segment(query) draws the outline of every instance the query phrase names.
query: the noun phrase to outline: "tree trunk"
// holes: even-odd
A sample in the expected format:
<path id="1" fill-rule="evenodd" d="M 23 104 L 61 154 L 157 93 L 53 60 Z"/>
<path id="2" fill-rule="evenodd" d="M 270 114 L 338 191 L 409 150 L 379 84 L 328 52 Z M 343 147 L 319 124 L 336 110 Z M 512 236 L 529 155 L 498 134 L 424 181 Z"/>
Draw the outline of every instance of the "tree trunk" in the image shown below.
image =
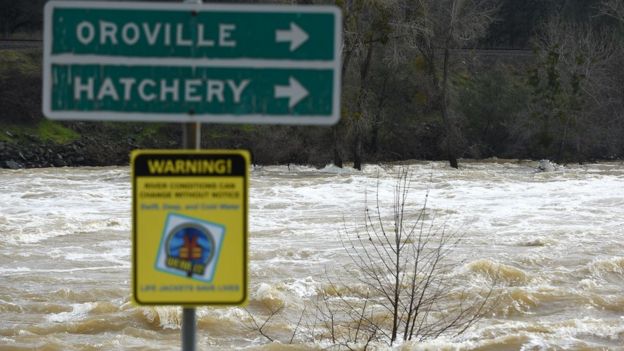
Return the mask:
<path id="1" fill-rule="evenodd" d="M 339 136 L 339 126 L 340 122 L 332 127 L 333 151 L 333 164 L 339 168 L 343 168 L 343 160 L 340 151 L 339 147 L 340 143 Z M 344 82 L 346 75 L 353 53 L 353 49 L 351 44 L 345 39 L 344 45 L 343 58 L 341 69 L 341 82 Z M 342 30 L 345 31 L 344 27 Z"/>
<path id="2" fill-rule="evenodd" d="M 368 44 L 367 51 L 364 61 L 360 65 L 360 89 L 357 104 L 358 119 L 363 119 L 365 114 L 364 110 L 365 108 L 365 104 L 364 100 L 366 96 L 366 92 L 368 84 L 368 75 L 373 53 L 374 45 L 374 41 L 371 39 Z M 361 170 L 362 158 L 362 142 L 364 131 L 361 124 L 366 122 L 362 120 L 357 120 L 352 122 L 356 124 L 354 133 L 353 152 L 354 169 Z"/>
<path id="3" fill-rule="evenodd" d="M 339 149 L 338 130 L 338 126 L 336 125 L 332 127 L 333 145 L 333 149 L 334 153 L 333 158 L 333 164 L 339 168 L 343 168 L 343 162 Z"/>
<path id="4" fill-rule="evenodd" d="M 354 164 L 353 168 L 359 170 L 363 169 L 362 168 L 362 160 L 361 156 L 362 150 L 362 140 L 361 135 L 358 131 L 354 139 L 353 152 L 353 158 Z"/>
<path id="5" fill-rule="evenodd" d="M 370 154 L 377 154 L 379 146 L 378 147 L 379 131 L 381 124 L 381 115 L 386 96 L 386 92 L 388 77 L 390 75 L 385 75 L 382 86 L 381 96 L 380 94 L 379 98 L 378 105 L 373 117 L 372 128 L 371 132 L 372 136 L 371 135 Z"/>
<path id="6" fill-rule="evenodd" d="M 568 131 L 568 126 L 570 118 L 569 117 L 564 125 L 563 134 L 560 141 L 558 151 L 555 160 L 558 164 L 559 163 L 567 161 L 564 156 L 567 139 Z"/>
<path id="7" fill-rule="evenodd" d="M 442 103 L 441 105 L 443 122 L 445 129 L 445 144 L 448 161 L 450 166 L 457 169 L 458 165 L 457 157 L 454 148 L 454 129 L 449 118 L 448 97 L 448 78 L 450 51 L 448 45 L 445 45 L 444 54 L 443 70 L 442 93 Z"/>

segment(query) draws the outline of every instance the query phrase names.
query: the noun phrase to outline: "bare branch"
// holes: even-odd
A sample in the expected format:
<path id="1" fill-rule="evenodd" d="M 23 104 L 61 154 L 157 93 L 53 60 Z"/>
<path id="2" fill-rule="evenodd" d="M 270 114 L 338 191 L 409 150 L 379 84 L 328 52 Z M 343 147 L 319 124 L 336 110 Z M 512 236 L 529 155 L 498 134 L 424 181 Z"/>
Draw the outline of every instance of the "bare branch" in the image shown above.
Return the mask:
<path id="1" fill-rule="evenodd" d="M 343 232 L 343 246 L 360 274 L 359 282 L 370 288 L 364 296 L 346 287 L 337 296 L 342 305 L 341 311 L 356 321 L 350 338 L 358 342 L 364 326 L 375 326 L 375 335 L 381 335 L 390 346 L 401 336 L 405 340 L 434 338 L 443 334 L 456 335 L 464 332 L 483 316 L 483 312 L 492 292 L 491 288 L 488 293 L 475 295 L 468 292 L 455 292 L 450 272 L 458 264 L 447 260 L 462 238 L 457 231 L 449 231 L 444 223 L 440 226 L 434 226 L 435 212 L 428 214 L 427 207 L 428 192 L 425 198 L 425 203 L 412 215 L 408 210 L 411 179 L 406 169 L 401 169 L 397 175 L 389 216 L 382 210 L 386 207 L 381 201 L 379 179 L 376 186 L 375 211 L 372 215 L 367 202 L 364 217 L 364 233 L 359 232 L 357 225 L 351 234 L 345 225 Z M 390 314 L 388 319 L 377 320 L 367 313 L 381 308 Z M 356 301 L 347 296 L 358 296 Z"/>
<path id="2" fill-rule="evenodd" d="M 258 322 L 251 312 L 247 309 L 244 309 L 250 317 L 252 325 L 249 329 L 256 331 L 268 340 L 272 342 L 275 340 L 273 337 L 269 336 L 265 329 L 269 324 L 272 319 L 277 315 L 281 313 L 285 306 L 283 303 L 276 307 L 265 305 L 265 307 L 268 311 L 267 316 L 264 321 L 260 324 Z"/>

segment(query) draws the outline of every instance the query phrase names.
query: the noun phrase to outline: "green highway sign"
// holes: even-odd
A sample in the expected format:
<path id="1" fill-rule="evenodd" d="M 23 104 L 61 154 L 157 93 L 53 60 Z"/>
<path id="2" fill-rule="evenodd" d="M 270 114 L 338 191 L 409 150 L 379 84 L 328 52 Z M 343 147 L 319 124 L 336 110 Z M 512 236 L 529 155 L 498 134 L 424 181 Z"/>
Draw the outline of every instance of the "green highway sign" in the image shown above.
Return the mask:
<path id="1" fill-rule="evenodd" d="M 334 77 L 331 71 L 321 71 L 298 69 L 281 69 L 267 68 L 263 69 L 168 66 L 121 66 L 81 65 L 73 64 L 52 67 L 52 76 L 59 82 L 66 82 L 54 88 L 51 97 L 51 111 L 98 111 L 134 113 L 145 113 L 160 116 L 174 115 L 203 120 L 203 116 L 233 115 L 234 120 L 247 114 L 280 116 L 291 111 L 299 116 L 316 115 L 332 115 L 332 90 L 326 88 L 332 86 Z"/>
<path id="2" fill-rule="evenodd" d="M 330 125 L 337 122 L 340 114 L 341 32 L 341 15 L 338 8 L 330 6 L 240 5 L 171 3 L 49 1 L 46 5 L 44 19 L 44 50 L 43 111 L 48 118 L 71 120 L 101 120 L 300 124 Z"/>

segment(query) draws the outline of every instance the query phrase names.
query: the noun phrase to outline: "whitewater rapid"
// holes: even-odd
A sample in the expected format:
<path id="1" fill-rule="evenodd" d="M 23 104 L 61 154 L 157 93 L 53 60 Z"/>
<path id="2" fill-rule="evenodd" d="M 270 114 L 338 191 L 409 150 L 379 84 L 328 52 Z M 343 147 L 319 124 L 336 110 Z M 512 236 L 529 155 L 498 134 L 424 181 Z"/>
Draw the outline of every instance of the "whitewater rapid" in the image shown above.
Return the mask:
<path id="1" fill-rule="evenodd" d="M 285 304 L 285 311 L 269 330 L 279 337 L 290 335 L 303 305 L 327 286 L 327 271 L 341 273 L 348 284 L 350 277 L 344 270 L 350 263 L 339 238 L 363 222 L 364 205 L 373 201 L 378 190 L 381 203 L 392 203 L 396 173 L 406 167 L 411 173 L 409 211 L 417 211 L 427 197 L 427 207 L 436 213 L 436 220 L 461 234 L 463 239 L 451 257 L 468 286 L 479 286 L 490 273 L 498 272 L 500 304 L 479 323 L 458 337 L 445 336 L 419 345 L 407 342 L 394 347 L 398 350 L 439 349 L 458 350 L 589 350 L 620 349 L 624 342 L 624 167 L 621 163 L 569 165 L 552 172 L 537 172 L 537 162 L 496 160 L 464 163 L 457 171 L 440 162 L 412 162 L 401 165 L 367 165 L 362 172 L 329 166 L 322 169 L 300 166 L 270 166 L 254 168 L 251 175 L 250 204 L 250 305 L 246 308 L 198 308 L 198 349 L 287 349 L 279 344 L 267 344 L 267 340 L 249 327 L 251 315 L 263 319 L 265 306 Z M 131 256 L 131 214 L 130 175 L 127 167 L 61 168 L 0 171 L 0 350 L 40 349 L 45 350 L 179 350 L 180 308 L 170 307 L 136 307 L 130 302 Z M 308 340 L 305 336 L 292 340 L 305 350 L 325 346 Z M 298 333 L 312 333 L 303 327 Z"/>

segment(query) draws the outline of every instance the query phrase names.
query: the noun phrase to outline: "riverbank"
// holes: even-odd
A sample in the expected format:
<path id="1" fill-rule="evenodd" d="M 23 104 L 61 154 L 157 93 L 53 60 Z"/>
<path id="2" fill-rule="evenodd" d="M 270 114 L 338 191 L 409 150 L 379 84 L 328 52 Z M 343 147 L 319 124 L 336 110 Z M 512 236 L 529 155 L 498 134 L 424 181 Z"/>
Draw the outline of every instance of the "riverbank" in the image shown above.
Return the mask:
<path id="1" fill-rule="evenodd" d="M 18 169 L 22 168 L 96 166 L 126 165 L 129 161 L 130 150 L 142 148 L 177 148 L 179 142 L 173 127 L 167 129 L 165 125 L 144 125 L 103 123 L 97 124 L 82 122 L 65 123 L 45 120 L 41 120 L 33 125 L 0 124 L 0 168 Z"/>
<path id="2" fill-rule="evenodd" d="M 181 149 L 182 132 L 180 124 L 97 123 L 89 122 L 61 122 L 44 120 L 32 127 L 20 125 L 4 125 L 0 123 L 0 168 L 13 169 L 57 167 L 110 166 L 128 166 L 130 151 L 137 149 Z M 203 149 L 246 149 L 252 152 L 254 164 L 267 165 L 292 164 L 310 165 L 319 168 L 332 163 L 330 149 L 320 146 L 315 149 L 303 150 L 296 145 L 302 140 L 297 139 L 289 140 L 284 133 L 284 139 L 268 140 L 263 143 L 254 142 L 254 136 L 260 135 L 266 126 L 260 126 L 251 131 L 244 127 L 220 126 L 205 126 L 201 144 Z M 382 158 L 378 157 L 366 163 L 385 162 L 402 162 L 402 158 Z M 467 162 L 488 162 L 499 159 L 494 157 L 485 159 L 469 158 L 460 161 L 460 165 Z M 543 169 L 541 163 L 536 167 L 544 172 L 551 169 Z M 614 159 L 605 159 L 601 161 L 614 161 Z M 440 161 L 440 157 L 432 159 Z M 410 158 L 424 160 L 425 158 Z"/>
<path id="3" fill-rule="evenodd" d="M 253 153 L 253 163 L 265 165 L 286 164 L 303 164 L 322 167 L 328 164 L 389 162 L 405 160 L 445 160 L 448 154 L 445 128 L 440 114 L 425 98 L 393 100 L 381 101 L 377 108 L 393 106 L 385 112 L 372 107 L 367 119 L 359 120 L 350 108 L 353 96 L 349 84 L 345 84 L 341 122 L 331 127 L 271 125 L 223 125 L 203 124 L 201 146 L 206 149 L 248 149 Z M 0 51 L 0 168 L 14 168 L 127 165 L 131 150 L 145 148 L 181 148 L 182 130 L 180 123 L 91 122 L 61 122 L 44 119 L 41 110 L 42 82 L 41 61 L 42 53 L 40 48 L 26 48 L 18 50 L 5 49 Z M 515 101 L 511 105 L 503 100 L 496 104 L 496 114 L 491 114 L 492 100 L 487 93 L 490 86 L 487 79 L 481 84 L 478 79 L 495 78 L 509 85 L 517 81 L 505 65 L 497 71 L 500 76 L 476 75 L 472 84 L 453 87 L 466 96 L 470 104 L 458 100 L 459 105 L 455 106 L 457 135 L 450 141 L 458 158 L 475 159 L 501 158 L 508 159 L 550 159 L 562 163 L 592 162 L 599 160 L 618 160 L 624 157 L 624 143 L 617 123 L 593 123 L 562 128 L 545 123 L 549 130 L 540 130 L 542 123 L 535 123 L 525 114 L 516 111 L 522 103 L 516 101 L 515 91 L 508 86 L 504 98 Z M 397 83 L 396 92 L 408 93 L 412 88 Z M 614 110 L 603 116 L 616 120 L 618 111 Z M 483 107 L 472 111 L 464 111 L 469 104 Z M 521 72 L 523 67 L 516 67 L 516 72 Z"/>

